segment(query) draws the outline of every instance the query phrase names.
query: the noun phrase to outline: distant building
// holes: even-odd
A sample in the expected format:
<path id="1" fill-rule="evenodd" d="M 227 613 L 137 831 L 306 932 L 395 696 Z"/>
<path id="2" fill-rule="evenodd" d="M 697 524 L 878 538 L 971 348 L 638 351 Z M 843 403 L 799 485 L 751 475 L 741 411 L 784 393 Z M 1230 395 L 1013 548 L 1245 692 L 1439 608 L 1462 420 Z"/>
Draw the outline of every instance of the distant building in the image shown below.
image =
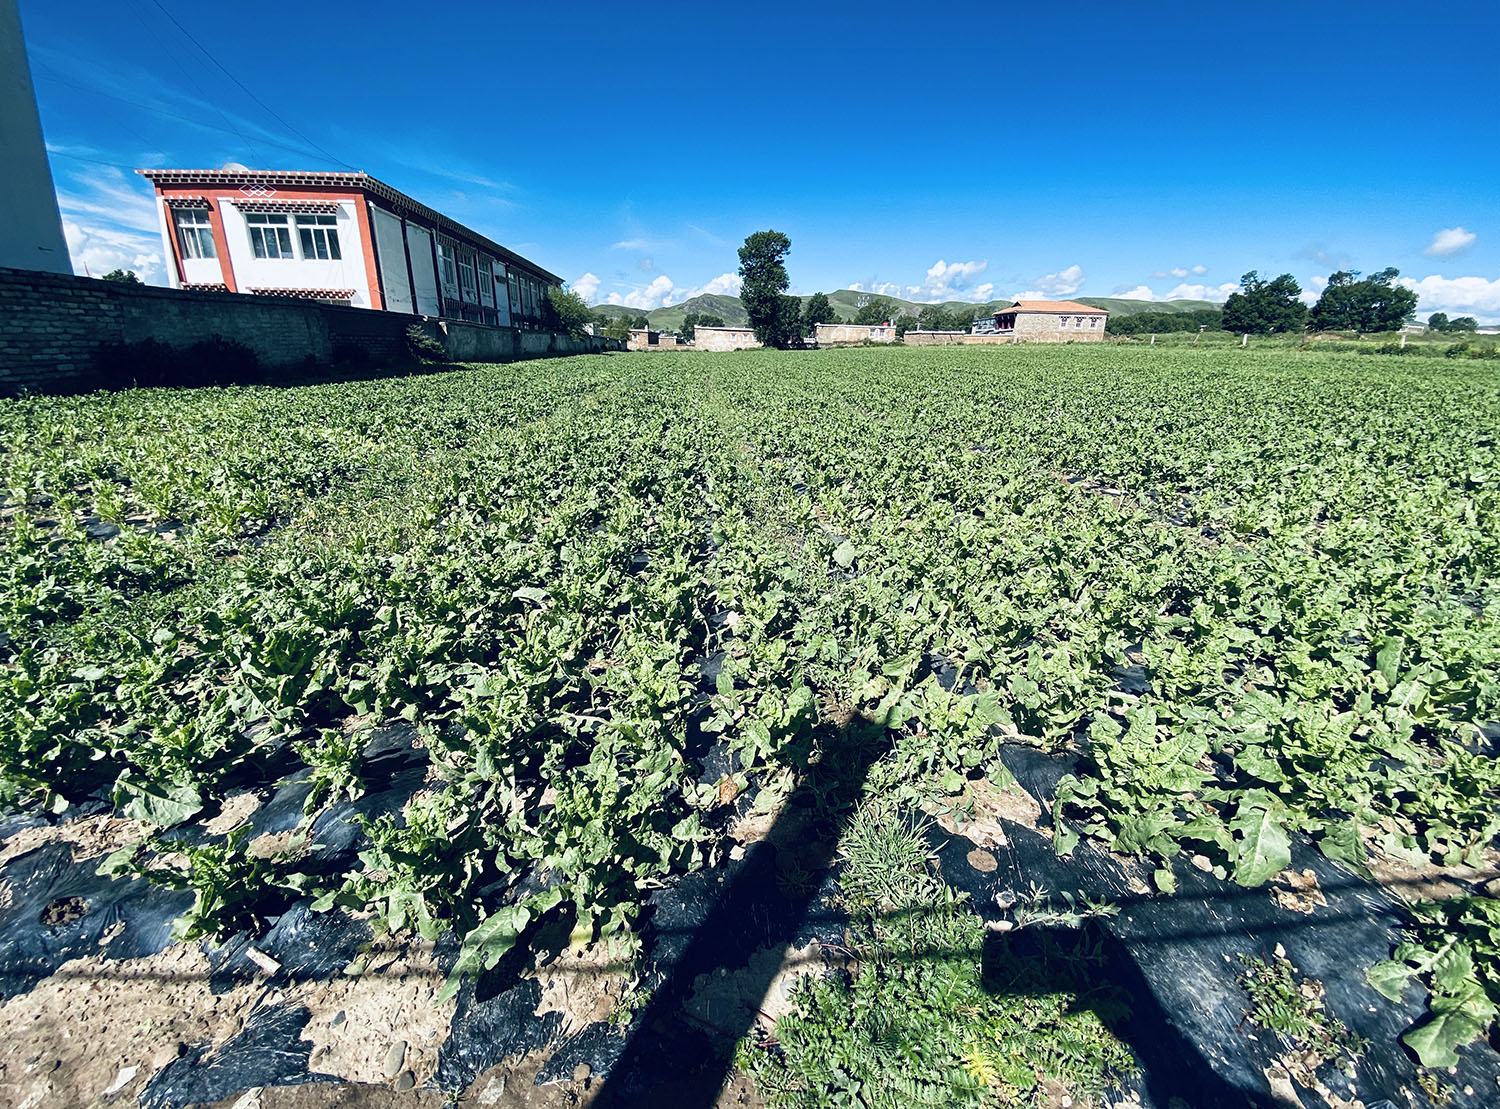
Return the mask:
<path id="1" fill-rule="evenodd" d="M 982 316 L 974 321 L 970 329 L 970 334 L 991 334 L 997 332 L 997 324 L 994 316 Z"/>
<path id="2" fill-rule="evenodd" d="M 1108 311 L 1072 301 L 1019 301 L 1009 307 L 995 311 L 995 333 L 1020 341 L 1042 342 L 1103 341 Z"/>
<path id="3" fill-rule="evenodd" d="M 858 345 L 866 343 L 893 343 L 897 341 L 896 330 L 893 324 L 888 322 L 880 325 L 864 325 L 848 323 L 818 323 L 815 328 L 815 339 L 819 347 L 850 345 Z"/>
<path id="4" fill-rule="evenodd" d="M 3 200 L 0 204 L 0 267 L 71 273 L 71 264 L 46 153 L 16 0 L 0 0 L 0 147 L 4 152 Z"/>
<path id="5" fill-rule="evenodd" d="M 562 278 L 364 173 L 256 171 L 233 165 L 217 170 L 140 170 L 154 185 L 171 286 L 298 298 L 507 327 L 541 329 L 548 290 L 562 284 Z"/>
<path id="6" fill-rule="evenodd" d="M 627 342 L 627 349 L 632 351 L 643 350 L 651 351 L 679 349 L 681 345 L 676 336 L 659 332 L 648 328 L 631 328 Z"/>
<path id="7" fill-rule="evenodd" d="M 763 345 L 756 338 L 751 327 L 708 327 L 696 325 L 693 345 L 696 350 L 720 352 L 758 348 Z"/>

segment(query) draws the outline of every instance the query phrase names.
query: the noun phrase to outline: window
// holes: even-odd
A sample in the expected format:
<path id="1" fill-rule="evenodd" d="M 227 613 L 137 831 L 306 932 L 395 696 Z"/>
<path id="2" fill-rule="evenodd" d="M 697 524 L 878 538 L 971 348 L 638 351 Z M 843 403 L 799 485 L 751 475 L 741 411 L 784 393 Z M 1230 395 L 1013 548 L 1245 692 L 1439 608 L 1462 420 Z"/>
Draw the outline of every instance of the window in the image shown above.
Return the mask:
<path id="1" fill-rule="evenodd" d="M 174 212 L 183 257 L 197 259 L 215 259 L 216 254 L 209 214 L 206 210 L 188 209 Z"/>
<path id="2" fill-rule="evenodd" d="M 287 216 L 278 214 L 253 213 L 245 215 L 255 258 L 265 259 L 294 258 Z"/>
<path id="3" fill-rule="evenodd" d="M 457 290 L 457 275 L 455 263 L 455 249 L 452 243 L 440 238 L 437 242 L 437 246 L 442 284 L 445 290 Z"/>
<path id="4" fill-rule="evenodd" d="M 1070 324 L 1070 317 L 1066 316 L 1060 316 L 1060 327 L 1064 329 L 1068 328 Z"/>
<path id="5" fill-rule="evenodd" d="M 475 272 L 475 259 L 473 253 L 466 251 L 459 251 L 457 257 L 458 272 L 463 298 L 472 303 L 477 303 L 478 299 Z"/>
<path id="6" fill-rule="evenodd" d="M 509 276 L 510 303 L 512 315 L 518 317 L 522 316 L 521 284 L 519 276 L 512 272 Z"/>
<path id="7" fill-rule="evenodd" d="M 491 259 L 487 258 L 481 258 L 479 264 L 479 287 L 481 291 L 481 301 L 486 304 L 490 303 L 493 296 L 494 282 Z"/>
<path id="8" fill-rule="evenodd" d="M 1099 322 L 1098 317 L 1091 317 L 1089 321 L 1089 327 L 1092 329 L 1097 329 Z"/>
<path id="9" fill-rule="evenodd" d="M 303 259 L 342 260 L 336 227 L 337 216 L 329 214 L 313 214 L 309 215 L 297 215 L 295 219 L 298 230 Z"/>

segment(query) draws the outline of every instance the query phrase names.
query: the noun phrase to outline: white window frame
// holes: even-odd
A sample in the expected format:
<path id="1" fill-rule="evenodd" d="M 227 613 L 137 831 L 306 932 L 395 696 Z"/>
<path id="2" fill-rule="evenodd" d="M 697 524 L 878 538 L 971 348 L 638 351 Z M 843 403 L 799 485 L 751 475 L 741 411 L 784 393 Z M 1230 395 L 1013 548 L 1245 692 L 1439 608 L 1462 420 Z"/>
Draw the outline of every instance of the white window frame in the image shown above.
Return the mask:
<path id="1" fill-rule="evenodd" d="M 473 251 L 459 249 L 456 253 L 456 261 L 461 299 L 466 303 L 479 304 L 475 256 Z"/>
<path id="2" fill-rule="evenodd" d="M 206 209 L 174 209 L 173 215 L 183 259 L 217 259 L 210 214 Z"/>
<path id="3" fill-rule="evenodd" d="M 245 213 L 245 219 L 253 256 L 258 260 L 296 260 L 297 256 L 293 248 L 289 221 L 286 213 Z M 268 239 L 266 234 L 268 230 L 274 232 Z"/>
<path id="4" fill-rule="evenodd" d="M 1090 317 L 1089 327 L 1092 329 L 1097 329 L 1099 322 L 1099 317 Z"/>
<path id="5" fill-rule="evenodd" d="M 440 237 L 436 241 L 440 272 L 439 276 L 443 288 L 445 292 L 449 290 L 458 291 L 458 276 L 455 256 L 457 252 L 456 245 Z"/>
<path id="6" fill-rule="evenodd" d="M 298 233 L 298 244 L 304 260 L 341 261 L 342 257 L 337 228 L 337 215 L 318 213 L 297 213 L 293 221 Z"/>

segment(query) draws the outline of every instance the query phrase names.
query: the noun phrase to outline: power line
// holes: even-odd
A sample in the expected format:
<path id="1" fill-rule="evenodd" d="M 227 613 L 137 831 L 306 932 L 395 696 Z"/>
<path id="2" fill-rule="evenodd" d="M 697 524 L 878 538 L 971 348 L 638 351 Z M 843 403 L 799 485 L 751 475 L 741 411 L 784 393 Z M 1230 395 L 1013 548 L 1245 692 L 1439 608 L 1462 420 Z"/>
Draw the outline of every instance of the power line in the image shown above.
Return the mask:
<path id="1" fill-rule="evenodd" d="M 136 0 L 131 0 L 130 5 L 133 13 L 142 26 L 158 43 L 163 53 L 197 92 L 202 100 L 213 108 L 226 125 L 240 140 L 247 152 L 256 156 L 255 160 L 260 160 L 255 146 L 241 130 L 235 126 L 226 113 L 208 94 L 177 58 L 176 52 L 168 47 L 165 38 L 157 28 L 148 23 L 144 12 Z"/>
<path id="2" fill-rule="evenodd" d="M 248 87 L 223 65 L 197 38 L 193 36 L 159 0 L 151 1 L 193 45 L 258 105 L 290 132 L 300 138 L 311 148 L 346 169 L 353 170 L 355 167 L 331 154 L 283 118 L 266 104 Z"/>

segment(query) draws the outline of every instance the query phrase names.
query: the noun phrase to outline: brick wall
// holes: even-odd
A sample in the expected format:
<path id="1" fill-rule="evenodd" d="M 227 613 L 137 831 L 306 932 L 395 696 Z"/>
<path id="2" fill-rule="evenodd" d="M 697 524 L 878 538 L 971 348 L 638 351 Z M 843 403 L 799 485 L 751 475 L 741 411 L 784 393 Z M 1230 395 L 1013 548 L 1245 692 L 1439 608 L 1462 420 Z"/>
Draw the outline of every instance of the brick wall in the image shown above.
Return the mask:
<path id="1" fill-rule="evenodd" d="M 958 345 L 1000 345 L 1018 341 L 1009 335 L 987 334 L 974 334 L 967 332 L 943 331 L 923 331 L 909 330 L 904 334 L 903 343 L 912 346 Z"/>
<path id="2" fill-rule="evenodd" d="M 0 396 L 26 391 L 61 392 L 102 385 L 95 373 L 95 358 L 102 346 L 153 339 L 180 350 L 216 335 L 253 349 L 264 367 L 283 367 L 326 362 L 354 347 L 378 362 L 397 362 L 407 358 L 406 328 L 421 317 L 292 299 L 126 285 L 75 276 L 0 268 Z M 596 352 L 623 347 L 619 342 L 600 339 L 579 341 L 558 335 L 443 321 L 445 343 L 453 359 L 506 360 L 517 357 Z"/>

